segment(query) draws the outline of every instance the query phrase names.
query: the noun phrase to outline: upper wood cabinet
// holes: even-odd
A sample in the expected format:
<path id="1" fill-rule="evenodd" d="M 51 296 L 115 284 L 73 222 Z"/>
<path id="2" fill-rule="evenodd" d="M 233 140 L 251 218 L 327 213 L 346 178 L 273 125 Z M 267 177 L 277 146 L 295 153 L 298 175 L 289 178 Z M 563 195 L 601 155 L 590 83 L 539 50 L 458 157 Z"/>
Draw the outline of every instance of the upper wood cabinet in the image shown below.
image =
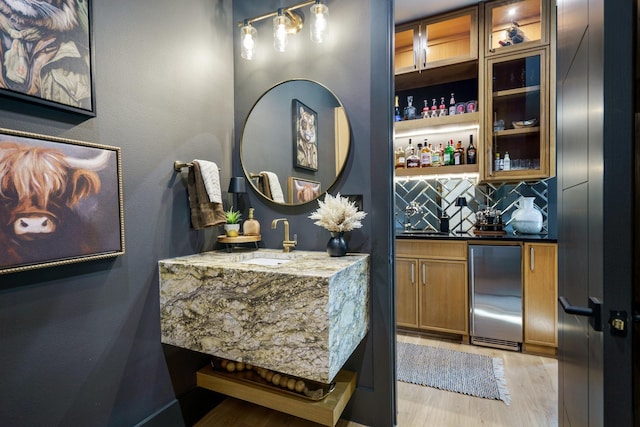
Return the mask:
<path id="1" fill-rule="evenodd" d="M 548 14 L 549 0 L 505 0 L 486 3 L 485 8 L 485 34 L 487 38 L 485 45 L 485 55 L 490 55 L 509 52 L 534 47 L 538 45 L 545 45 L 549 43 L 549 23 Z"/>
<path id="2" fill-rule="evenodd" d="M 548 48 L 544 48 L 494 57 L 487 59 L 487 107 L 485 111 L 485 180 L 490 181 L 510 181 L 545 178 L 550 176 L 550 136 L 549 128 L 550 116 L 548 72 Z M 505 156 L 508 152 L 510 159 L 510 167 L 505 164 Z M 500 161 L 495 161 L 499 155 Z"/>
<path id="3" fill-rule="evenodd" d="M 407 73 L 478 59 L 478 7 L 471 7 L 435 17 L 396 26 L 395 39 L 395 74 Z"/>

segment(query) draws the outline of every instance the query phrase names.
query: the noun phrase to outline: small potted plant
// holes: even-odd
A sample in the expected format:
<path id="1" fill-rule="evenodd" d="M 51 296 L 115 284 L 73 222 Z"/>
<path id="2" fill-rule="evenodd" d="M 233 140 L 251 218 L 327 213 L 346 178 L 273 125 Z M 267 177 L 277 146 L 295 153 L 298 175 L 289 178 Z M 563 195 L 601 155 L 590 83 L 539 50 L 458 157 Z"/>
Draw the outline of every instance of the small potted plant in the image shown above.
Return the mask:
<path id="1" fill-rule="evenodd" d="M 240 222 L 242 215 L 240 211 L 234 210 L 233 205 L 229 210 L 225 211 L 226 224 L 224 225 L 225 233 L 227 237 L 237 237 L 239 234 L 240 226 Z"/>

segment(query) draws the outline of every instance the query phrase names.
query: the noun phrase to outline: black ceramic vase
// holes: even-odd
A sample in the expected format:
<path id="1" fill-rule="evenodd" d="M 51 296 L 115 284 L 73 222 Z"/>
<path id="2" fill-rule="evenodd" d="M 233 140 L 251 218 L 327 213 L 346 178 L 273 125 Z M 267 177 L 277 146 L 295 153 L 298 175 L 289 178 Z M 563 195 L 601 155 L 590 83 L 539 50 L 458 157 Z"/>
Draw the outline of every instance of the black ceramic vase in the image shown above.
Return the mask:
<path id="1" fill-rule="evenodd" d="M 345 255 L 347 251 L 347 244 L 344 238 L 344 232 L 331 232 L 331 237 L 328 242 L 327 247 L 327 253 L 331 256 L 336 257 Z"/>

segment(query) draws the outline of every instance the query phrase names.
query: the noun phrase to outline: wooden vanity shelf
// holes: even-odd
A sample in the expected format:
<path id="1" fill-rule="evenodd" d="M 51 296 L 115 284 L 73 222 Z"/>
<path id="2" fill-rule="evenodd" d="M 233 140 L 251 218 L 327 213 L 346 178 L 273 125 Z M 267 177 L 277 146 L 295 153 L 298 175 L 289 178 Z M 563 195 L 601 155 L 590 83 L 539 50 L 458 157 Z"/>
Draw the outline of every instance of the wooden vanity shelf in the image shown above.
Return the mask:
<path id="1" fill-rule="evenodd" d="M 327 426 L 335 426 L 356 388 L 356 373 L 342 370 L 334 377 L 335 387 L 323 400 L 314 401 L 288 394 L 280 393 L 276 390 L 269 390 L 257 384 L 247 383 L 215 371 L 211 366 L 206 366 L 197 372 L 197 386 L 204 388 L 229 396 L 314 422 Z"/>

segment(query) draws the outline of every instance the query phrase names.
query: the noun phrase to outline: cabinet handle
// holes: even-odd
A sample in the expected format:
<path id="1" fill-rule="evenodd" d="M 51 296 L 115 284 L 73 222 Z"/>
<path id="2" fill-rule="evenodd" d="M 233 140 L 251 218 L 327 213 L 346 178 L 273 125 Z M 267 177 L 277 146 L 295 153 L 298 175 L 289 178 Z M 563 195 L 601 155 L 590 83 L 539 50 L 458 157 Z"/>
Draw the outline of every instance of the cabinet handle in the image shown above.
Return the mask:
<path id="1" fill-rule="evenodd" d="M 533 272 L 535 268 L 535 251 L 534 247 L 530 247 L 530 270 Z"/>
<path id="2" fill-rule="evenodd" d="M 493 52 L 496 50 L 492 48 L 492 34 L 489 34 L 489 49 L 487 49 L 491 52 Z"/>
<path id="3" fill-rule="evenodd" d="M 411 265 L 411 284 L 414 285 L 415 283 L 415 263 Z"/>
<path id="4" fill-rule="evenodd" d="M 423 286 L 426 286 L 426 266 L 423 262 L 422 267 L 422 282 Z"/>
<path id="5" fill-rule="evenodd" d="M 414 50 L 413 55 L 413 63 L 414 69 L 417 69 L 417 54 L 416 50 Z"/>

